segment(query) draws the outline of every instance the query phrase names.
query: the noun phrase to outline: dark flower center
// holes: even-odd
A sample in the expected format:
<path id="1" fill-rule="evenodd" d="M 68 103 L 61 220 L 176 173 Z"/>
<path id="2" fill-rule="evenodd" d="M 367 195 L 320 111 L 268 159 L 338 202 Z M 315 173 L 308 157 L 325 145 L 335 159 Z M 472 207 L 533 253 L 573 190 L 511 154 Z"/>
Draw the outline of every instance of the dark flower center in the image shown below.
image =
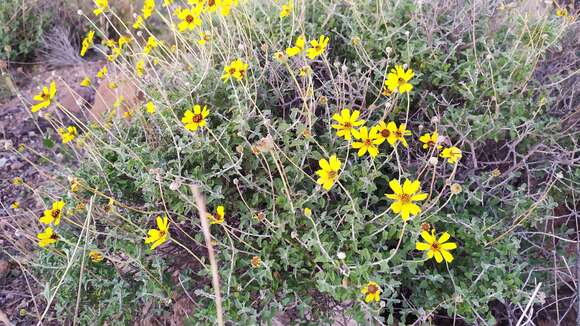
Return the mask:
<path id="1" fill-rule="evenodd" d="M 431 246 L 432 249 L 437 251 L 441 248 L 440 247 L 439 243 L 435 241 Z"/>
<path id="2" fill-rule="evenodd" d="M 367 146 L 371 146 L 372 144 L 372 143 L 371 139 L 366 139 L 364 142 L 365 145 Z"/>
<path id="3" fill-rule="evenodd" d="M 378 287 L 374 285 L 369 285 L 367 289 L 369 293 L 373 293 L 373 294 L 377 292 L 378 291 Z"/>
<path id="4" fill-rule="evenodd" d="M 381 135 L 386 138 L 390 136 L 390 131 L 388 129 L 384 129 L 382 130 L 381 131 Z"/>
<path id="5" fill-rule="evenodd" d="M 406 82 L 405 79 L 404 80 L 401 76 L 398 80 L 399 85 L 400 84 L 404 84 Z"/>
<path id="6" fill-rule="evenodd" d="M 407 194 L 401 194 L 399 198 L 401 202 L 405 203 L 409 203 L 411 200 L 411 195 Z"/>
<path id="7" fill-rule="evenodd" d="M 57 240 L 58 239 L 58 235 L 56 233 L 52 233 L 54 234 L 51 234 L 50 239 Z"/>
<path id="8" fill-rule="evenodd" d="M 209 5 L 210 7 L 215 5 L 215 0 L 208 0 L 207 3 L 208 7 Z"/>
<path id="9" fill-rule="evenodd" d="M 60 212 L 60 209 L 55 209 L 51 211 L 51 215 L 53 218 L 57 218 L 60 214 L 61 210 Z"/>
<path id="10" fill-rule="evenodd" d="M 328 173 L 328 177 L 331 178 L 332 178 L 336 177 L 337 173 L 336 171 L 329 171 Z"/>
<path id="11" fill-rule="evenodd" d="M 352 124 L 350 122 L 346 122 L 342 124 L 344 128 L 348 129 L 352 128 Z"/>
<path id="12" fill-rule="evenodd" d="M 231 76 L 232 75 L 236 72 L 236 69 L 232 67 L 232 68 L 229 69 L 228 72 Z"/>
<path id="13" fill-rule="evenodd" d="M 197 123 L 201 122 L 203 119 L 202 115 L 200 114 L 195 114 L 192 118 L 192 122 Z"/>
<path id="14" fill-rule="evenodd" d="M 403 135 L 401 131 L 395 131 L 394 133 L 396 137 L 401 138 Z"/>
<path id="15" fill-rule="evenodd" d="M 191 15 L 187 15 L 185 19 L 188 23 L 192 23 L 194 21 L 194 17 Z"/>

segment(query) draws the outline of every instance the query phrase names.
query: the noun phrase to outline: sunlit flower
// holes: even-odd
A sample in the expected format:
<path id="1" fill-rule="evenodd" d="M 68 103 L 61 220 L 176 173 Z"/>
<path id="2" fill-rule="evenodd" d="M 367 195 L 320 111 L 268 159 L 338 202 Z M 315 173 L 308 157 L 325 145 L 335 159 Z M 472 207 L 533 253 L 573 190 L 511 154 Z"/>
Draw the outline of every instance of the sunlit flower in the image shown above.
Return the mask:
<path id="1" fill-rule="evenodd" d="M 353 137 L 358 140 L 352 143 L 352 147 L 358 150 L 358 156 L 360 157 L 367 153 L 373 158 L 377 156 L 379 152 L 378 147 L 384 140 L 379 135 L 379 130 L 377 126 L 370 128 L 370 132 L 367 127 L 361 127 L 360 129 L 352 131 Z"/>
<path id="2" fill-rule="evenodd" d="M 450 164 L 454 164 L 458 162 L 462 157 L 462 153 L 460 149 L 454 146 L 443 149 L 443 150 L 440 155 L 440 157 L 447 159 Z"/>
<path id="3" fill-rule="evenodd" d="M 14 177 L 11 181 L 12 185 L 16 186 L 24 184 L 23 183 L 23 179 L 20 177 Z"/>
<path id="4" fill-rule="evenodd" d="M 379 302 L 380 300 L 380 295 L 382 291 L 380 287 L 379 287 L 377 283 L 370 281 L 368 284 L 361 289 L 361 293 L 365 295 L 365 303 L 369 303 L 373 301 Z"/>
<path id="5" fill-rule="evenodd" d="M 142 7 L 143 18 L 146 19 L 150 17 L 155 8 L 155 0 L 144 0 L 143 9 Z"/>
<path id="6" fill-rule="evenodd" d="M 422 251 L 427 250 L 427 258 L 430 259 L 434 257 L 437 263 L 441 263 L 444 259 L 448 264 L 452 262 L 454 258 L 449 251 L 457 248 L 457 244 L 452 242 L 447 242 L 450 238 L 450 234 L 445 231 L 437 241 L 434 228 L 432 229 L 430 234 L 426 231 L 421 231 L 421 236 L 427 243 L 420 242 L 416 242 L 416 249 Z"/>
<path id="7" fill-rule="evenodd" d="M 401 142 L 402 143 L 404 147 L 408 147 L 408 143 L 404 137 L 406 136 L 410 136 L 411 135 L 411 131 L 406 129 L 406 124 L 402 123 L 397 127 L 395 122 L 390 121 L 386 126 L 389 132 L 389 136 L 387 138 L 388 143 L 393 146 L 395 146 L 397 142 Z"/>
<path id="8" fill-rule="evenodd" d="M 420 183 L 418 180 L 412 181 L 407 178 L 402 186 L 398 180 L 394 179 L 389 182 L 389 187 L 393 190 L 394 194 L 385 194 L 386 197 L 395 201 L 395 202 L 391 204 L 390 209 L 396 214 L 400 213 L 403 220 L 407 221 L 410 215 L 415 216 L 421 212 L 421 208 L 413 202 L 416 201 L 424 201 L 428 196 L 426 193 L 422 193 L 420 189 Z"/>
<path id="9" fill-rule="evenodd" d="M 89 258 L 90 258 L 92 262 L 96 263 L 101 262 L 104 258 L 103 254 L 99 251 L 93 250 L 89 252 Z"/>
<path id="10" fill-rule="evenodd" d="M 296 40 L 294 46 L 286 49 L 286 53 L 288 57 L 292 57 L 297 55 L 303 51 L 305 47 L 305 43 L 306 43 L 304 36 L 299 36 Z"/>
<path id="11" fill-rule="evenodd" d="M 62 128 L 58 128 L 57 132 L 61 138 L 62 142 L 65 144 L 71 141 L 75 138 L 77 134 L 77 130 L 75 126 L 68 126 L 66 129 Z"/>
<path id="12" fill-rule="evenodd" d="M 138 30 L 143 28 L 144 26 L 144 20 L 142 16 L 140 15 L 138 15 L 135 20 L 135 21 L 132 26 L 133 28 Z"/>
<path id="13" fill-rule="evenodd" d="M 52 203 L 52 209 L 46 210 L 45 209 L 44 214 L 39 220 L 40 222 L 47 225 L 53 223 L 54 221 L 54 225 L 59 225 L 62 216 L 62 212 L 65 205 L 65 201 L 57 201 Z"/>
<path id="14" fill-rule="evenodd" d="M 108 0 L 93 0 L 97 8 L 93 10 L 93 13 L 97 16 L 103 13 L 108 7 Z"/>
<path id="15" fill-rule="evenodd" d="M 224 206 L 218 206 L 215 213 L 213 214 L 208 214 L 208 216 L 207 216 L 210 222 L 210 224 L 223 224 L 223 223 L 225 219 L 225 210 Z"/>
<path id="16" fill-rule="evenodd" d="M 261 261 L 260 257 L 256 256 L 253 256 L 251 260 L 251 266 L 254 268 L 259 268 L 261 265 Z"/>
<path id="17" fill-rule="evenodd" d="M 94 37 L 95 32 L 91 30 L 91 31 L 88 32 L 87 36 L 83 39 L 82 43 L 82 47 L 80 52 L 80 56 L 83 57 L 84 57 L 87 51 L 93 43 Z"/>
<path id="18" fill-rule="evenodd" d="M 143 77 L 143 76 L 145 69 L 145 63 L 144 59 L 140 59 L 136 64 L 135 69 L 136 75 L 139 77 Z"/>
<path id="19" fill-rule="evenodd" d="M 14 209 L 19 209 L 20 207 L 20 203 L 19 201 L 15 201 L 11 204 L 11 208 Z"/>
<path id="20" fill-rule="evenodd" d="M 430 133 L 426 133 L 422 135 L 419 139 L 419 141 L 423 143 L 423 149 L 437 148 L 439 151 L 442 147 L 442 146 L 438 144 L 438 139 L 439 137 L 438 132 L 434 131 L 436 132 Z"/>
<path id="21" fill-rule="evenodd" d="M 209 111 L 205 105 L 202 109 L 201 105 L 194 105 L 193 112 L 191 110 L 187 110 L 184 115 L 181 121 L 185 124 L 185 128 L 191 131 L 195 131 L 199 128 L 206 126 L 206 120 L 205 118 L 209 115 Z"/>
<path id="22" fill-rule="evenodd" d="M 305 77 L 309 76 L 312 72 L 312 70 L 310 66 L 307 65 L 302 67 L 299 70 L 299 76 L 301 77 Z"/>
<path id="23" fill-rule="evenodd" d="M 169 237 L 169 223 L 167 215 L 163 219 L 158 215 L 156 218 L 157 229 L 151 229 L 148 231 L 148 235 L 145 240 L 145 244 L 149 244 L 152 243 L 150 249 L 153 250 L 160 245 L 167 241 Z"/>
<path id="24" fill-rule="evenodd" d="M 307 208 L 304 208 L 303 212 L 305 216 L 310 217 L 312 216 L 312 210 L 310 208 L 306 207 Z M 339 163 L 339 169 L 340 167 L 340 161 Z"/>
<path id="25" fill-rule="evenodd" d="M 561 17 L 567 17 L 568 15 L 568 13 L 566 9 L 564 8 L 557 8 L 556 11 L 556 16 Z"/>
<path id="26" fill-rule="evenodd" d="M 331 155 L 328 161 L 324 158 L 319 160 L 319 164 L 320 170 L 317 170 L 316 173 L 319 177 L 317 183 L 321 185 L 326 190 L 330 190 L 338 178 L 339 174 L 339 171 L 341 167 L 341 163 L 339 159 L 338 159 L 336 155 Z"/>
<path id="27" fill-rule="evenodd" d="M 154 104 L 152 101 L 148 101 L 145 106 L 146 108 L 146 112 L 151 113 L 149 114 L 154 114 L 156 111 L 156 109 Z"/>
<path id="28" fill-rule="evenodd" d="M 291 0 L 286 4 L 283 4 L 280 12 L 279 15 L 280 18 L 284 18 L 288 16 L 292 13 L 293 7 L 293 1 Z"/>
<path id="29" fill-rule="evenodd" d="M 105 78 L 106 74 L 107 76 L 108 70 L 107 66 L 103 66 L 97 73 L 97 77 L 101 79 Z"/>
<path id="30" fill-rule="evenodd" d="M 357 120 L 360 115 L 360 110 L 354 110 L 351 115 L 350 110 L 346 108 L 342 110 L 340 114 L 337 113 L 333 115 L 333 119 L 339 123 L 332 125 L 332 128 L 337 129 L 337 137 L 344 137 L 345 140 L 350 140 L 352 136 L 352 132 L 355 127 L 359 127 L 365 123 L 365 120 Z"/>
<path id="31" fill-rule="evenodd" d="M 56 243 L 58 239 L 58 234 L 54 233 L 52 228 L 51 227 L 47 227 L 43 232 L 37 234 L 38 244 L 42 248 L 54 243 Z"/>
<path id="32" fill-rule="evenodd" d="M 85 77 L 80 83 L 80 86 L 85 87 L 89 87 L 91 84 L 91 79 L 89 77 Z"/>
<path id="33" fill-rule="evenodd" d="M 192 31 L 196 26 L 201 26 L 202 22 L 199 17 L 201 13 L 201 8 L 197 7 L 193 7 L 190 9 L 180 9 L 176 10 L 177 18 L 182 21 L 178 25 L 178 29 L 181 33 L 186 30 Z"/>
<path id="34" fill-rule="evenodd" d="M 199 37 L 198 44 L 203 45 L 204 45 L 211 40 L 211 34 L 207 32 L 199 32 Z"/>
<path id="35" fill-rule="evenodd" d="M 149 54 L 151 51 L 152 50 L 159 46 L 159 43 L 157 39 L 153 36 L 149 36 L 146 44 L 144 48 L 144 52 L 145 54 Z"/>
<path id="36" fill-rule="evenodd" d="M 233 77 L 234 78 L 238 80 L 242 80 L 243 79 L 248 68 L 248 64 L 247 64 L 243 61 L 240 59 L 235 59 L 230 65 L 226 65 L 224 68 L 224 74 L 221 76 L 225 83 L 228 80 Z"/>
<path id="37" fill-rule="evenodd" d="M 51 104 L 56 94 L 56 84 L 53 80 L 48 87 L 44 86 L 41 92 L 35 96 L 34 95 L 33 100 L 38 102 L 38 103 L 32 106 L 31 111 L 34 112 L 47 107 Z"/>
<path id="38" fill-rule="evenodd" d="M 327 46 L 329 41 L 329 38 L 323 35 L 321 36 L 320 36 L 319 40 L 311 40 L 310 43 L 311 47 L 307 50 L 307 55 L 310 59 L 314 59 L 318 56 L 322 54 Z"/>
<path id="39" fill-rule="evenodd" d="M 413 70 L 409 68 L 409 69 L 405 71 L 402 65 L 396 65 L 387 76 L 387 81 L 386 79 L 385 84 L 388 88 L 390 92 L 398 92 L 401 94 L 411 91 L 413 89 L 413 85 L 409 83 L 409 80 L 413 78 L 414 74 Z"/>

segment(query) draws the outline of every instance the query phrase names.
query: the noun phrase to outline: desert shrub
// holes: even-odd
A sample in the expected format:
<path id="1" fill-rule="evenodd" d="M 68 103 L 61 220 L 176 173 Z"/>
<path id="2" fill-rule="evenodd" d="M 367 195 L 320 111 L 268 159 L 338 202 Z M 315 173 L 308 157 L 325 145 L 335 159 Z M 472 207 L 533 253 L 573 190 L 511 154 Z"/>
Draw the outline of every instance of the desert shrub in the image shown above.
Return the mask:
<path id="1" fill-rule="evenodd" d="M 338 311 L 361 323 L 426 322 L 441 314 L 473 323 L 494 324 L 491 301 L 522 307 L 533 298 L 531 278 L 549 285 L 552 278 L 532 256 L 541 252 L 542 227 L 556 216 L 556 206 L 570 204 L 578 178 L 574 132 L 560 127 L 558 119 L 545 112 L 558 99 L 533 78 L 536 63 L 563 37 L 570 20 L 549 15 L 536 21 L 525 20 L 512 8 L 501 10 L 487 3 L 466 8 L 449 0 L 419 5 L 409 1 L 383 2 L 318 1 L 294 4 L 289 17 L 279 18 L 280 4 L 239 3 L 227 14 L 209 9 L 200 16 L 203 24 L 192 31 L 177 32 L 180 14 L 173 14 L 178 3 L 165 8 L 157 4 L 158 25 L 150 27 L 174 32 L 147 48 L 149 20 L 122 45 L 116 39 L 109 42 L 109 78 L 133 85 L 141 93 L 137 106 L 125 103 L 120 92 L 108 118 L 91 124 L 75 122 L 82 135 L 75 135 L 75 146 L 61 146 L 64 153 L 80 160 L 80 167 L 73 171 L 61 169 L 45 203 L 60 199 L 65 202 L 65 216 L 56 229 L 58 241 L 37 252 L 42 262 L 36 270 L 46 283 L 46 295 L 60 318 L 125 324 L 147 315 L 166 319 L 182 298 L 192 308 L 186 319 L 193 324 L 213 324 L 217 315 L 200 218 L 190 186 L 201 188 L 211 214 L 224 205 L 223 223 L 214 215 L 211 230 L 219 264 L 225 319 L 236 324 L 258 324 L 284 314 L 296 323 L 331 323 Z M 378 156 L 358 155 L 353 141 L 337 136 L 335 116 L 344 109 L 360 111 L 368 129 L 382 121 L 406 124 L 411 133 L 402 141 L 380 143 Z M 421 186 L 420 211 L 406 221 L 392 205 L 393 181 L 418 180 Z M 456 246 L 452 259 L 435 262 L 416 249 L 422 232 L 449 233 Z M 321 55 L 310 59 L 304 52 L 288 58 L 284 49 L 294 46 L 300 34 L 308 41 L 327 35 L 331 40 Z M 397 65 L 415 71 L 410 92 L 383 88 L 388 74 Z M 152 251 L 142 241 L 156 227 L 156 217 L 168 216 L 170 239 Z M 317 172 L 333 154 L 342 164 L 331 187 L 320 187 Z M 209 109 L 205 126 L 187 129 L 188 111 L 195 115 L 196 104 Z M 221 80 L 229 65 L 238 58 L 250 65 L 244 74 Z M 381 288 L 380 303 L 368 300 L 361 292 L 373 281 Z M 437 131 L 441 138 L 425 150 L 419 137 Z M 461 150 L 462 156 L 456 163 L 441 155 L 452 146 Z M 87 255 L 94 249 L 104 254 L 104 261 L 90 261 Z M 568 240 L 570 227 L 564 222 L 557 233 Z M 114 8 L 104 8 L 104 16 L 114 20 Z M 198 30 L 212 35 L 202 45 Z M 552 248 L 563 254 L 566 242 Z M 554 287 L 546 285 L 544 299 Z M 104 41 L 109 34 L 97 29 Z"/>

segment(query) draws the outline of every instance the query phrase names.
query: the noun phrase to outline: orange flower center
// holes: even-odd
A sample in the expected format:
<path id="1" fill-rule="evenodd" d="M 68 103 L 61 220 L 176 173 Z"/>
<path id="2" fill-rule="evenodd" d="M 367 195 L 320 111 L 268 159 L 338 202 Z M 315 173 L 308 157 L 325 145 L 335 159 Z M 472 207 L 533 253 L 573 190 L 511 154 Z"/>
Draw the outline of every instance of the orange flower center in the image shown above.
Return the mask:
<path id="1" fill-rule="evenodd" d="M 203 119 L 202 115 L 200 114 L 195 114 L 192 118 L 192 122 L 196 123 L 200 123 Z"/>
<path id="2" fill-rule="evenodd" d="M 348 129 L 352 128 L 352 124 L 349 122 L 345 122 L 341 125 L 346 129 Z"/>
<path id="3" fill-rule="evenodd" d="M 399 77 L 398 82 L 400 84 L 404 84 L 406 82 L 405 79 L 404 79 L 401 77 Z"/>
<path id="4" fill-rule="evenodd" d="M 435 243 L 434 241 L 432 245 L 431 243 L 431 246 L 432 250 L 437 251 L 441 250 L 440 249 L 440 246 L 438 242 L 436 240 Z"/>
<path id="5" fill-rule="evenodd" d="M 386 138 L 390 136 L 390 131 L 388 129 L 384 129 L 382 130 L 381 131 L 381 135 Z"/>
<path id="6" fill-rule="evenodd" d="M 158 238 L 164 238 L 166 235 L 166 231 L 162 230 L 160 230 L 160 237 Z"/>
<path id="7" fill-rule="evenodd" d="M 329 171 L 328 173 L 328 177 L 331 178 L 335 178 L 337 174 L 337 172 L 335 171 Z"/>
<path id="8" fill-rule="evenodd" d="M 372 141 L 371 139 L 367 139 L 364 141 L 364 145 L 366 146 L 370 146 L 372 145 Z"/>
<path id="9" fill-rule="evenodd" d="M 236 69 L 232 67 L 233 68 L 229 68 L 228 73 L 231 75 L 235 74 L 236 70 Z"/>
<path id="10" fill-rule="evenodd" d="M 207 3 L 208 7 L 209 5 L 210 7 L 215 5 L 215 0 L 208 0 Z"/>
<path id="11" fill-rule="evenodd" d="M 43 92 L 41 95 L 42 99 L 44 100 L 48 100 L 50 97 L 51 96 L 47 93 Z"/>
<path id="12" fill-rule="evenodd" d="M 411 202 L 411 195 L 407 194 L 403 194 L 399 196 L 399 200 L 404 203 L 408 203 Z"/>
<path id="13" fill-rule="evenodd" d="M 401 131 L 398 130 L 394 132 L 394 133 L 397 138 L 401 138 L 403 135 Z"/>
<path id="14" fill-rule="evenodd" d="M 51 215 L 53 218 L 57 218 L 60 214 L 61 213 L 60 209 L 55 209 L 51 211 Z"/>
<path id="15" fill-rule="evenodd" d="M 56 233 L 52 233 L 54 234 L 51 234 L 50 239 L 55 240 L 59 239 L 58 238 L 58 235 Z"/>
<path id="16" fill-rule="evenodd" d="M 367 287 L 368 292 L 373 294 L 377 292 L 378 291 L 378 287 L 376 285 L 372 284 Z"/>
<path id="17" fill-rule="evenodd" d="M 191 15 L 187 15 L 185 19 L 187 21 L 185 22 L 192 23 L 194 21 L 194 17 Z"/>

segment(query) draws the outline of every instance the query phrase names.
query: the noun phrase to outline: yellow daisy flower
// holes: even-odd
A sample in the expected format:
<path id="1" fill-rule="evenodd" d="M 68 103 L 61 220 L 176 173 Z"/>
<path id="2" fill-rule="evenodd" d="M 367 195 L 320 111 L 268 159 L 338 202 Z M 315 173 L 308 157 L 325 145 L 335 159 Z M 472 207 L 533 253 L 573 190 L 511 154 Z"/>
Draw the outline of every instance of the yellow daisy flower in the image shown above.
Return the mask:
<path id="1" fill-rule="evenodd" d="M 284 18 L 288 16 L 292 13 L 293 7 L 293 1 L 291 0 L 286 4 L 283 4 L 280 12 L 279 15 L 280 18 Z"/>
<path id="2" fill-rule="evenodd" d="M 167 215 L 163 219 L 158 215 L 156 218 L 157 229 L 151 229 L 148 231 L 148 235 L 145 240 L 145 244 L 149 244 L 152 243 L 150 249 L 153 250 L 160 245 L 167 241 L 169 237 L 169 223 Z"/>
<path id="3" fill-rule="evenodd" d="M 380 295 L 382 291 L 381 289 L 376 282 L 369 281 L 368 284 L 361 289 L 361 293 L 365 295 L 365 303 L 369 303 L 373 301 L 379 302 L 380 300 Z"/>
<path id="4" fill-rule="evenodd" d="M 195 131 L 199 128 L 206 126 L 206 120 L 205 118 L 209 115 L 209 111 L 205 105 L 202 109 L 201 105 L 194 105 L 193 112 L 191 110 L 187 110 L 181 120 L 185 125 L 186 130 Z"/>
<path id="5" fill-rule="evenodd" d="M 207 32 L 201 32 L 198 34 L 200 38 L 198 41 L 198 44 L 203 45 L 204 45 L 211 40 L 211 34 Z"/>
<path id="6" fill-rule="evenodd" d="M 439 137 L 438 132 L 434 131 L 436 132 L 430 133 L 426 133 L 422 135 L 419 139 L 419 141 L 423 143 L 422 147 L 424 148 L 422 149 L 428 149 L 436 147 L 439 151 L 442 147 L 442 146 L 438 144 L 438 139 Z"/>
<path id="7" fill-rule="evenodd" d="M 156 111 L 156 109 L 154 104 L 152 101 L 150 101 L 145 104 L 146 112 L 151 113 L 149 114 L 154 114 Z"/>
<path id="8" fill-rule="evenodd" d="M 410 136 L 411 135 L 411 131 L 406 129 L 406 124 L 402 123 L 397 127 L 395 122 L 390 121 L 387 125 L 386 128 L 387 128 L 389 132 L 389 136 L 387 138 L 388 143 L 393 146 L 395 146 L 397 142 L 398 141 L 402 143 L 404 147 L 408 147 L 408 143 L 404 137 L 406 136 Z"/>
<path id="9" fill-rule="evenodd" d="M 89 258 L 90 258 L 92 262 L 96 263 L 101 262 L 104 258 L 103 254 L 99 251 L 93 250 L 89 252 Z"/>
<path id="10" fill-rule="evenodd" d="M 561 17 L 567 17 L 568 15 L 568 13 L 566 9 L 564 8 L 557 8 L 556 11 L 556 16 Z"/>
<path id="11" fill-rule="evenodd" d="M 178 19 L 182 21 L 178 25 L 178 29 L 180 33 L 186 30 L 192 31 L 196 26 L 201 26 L 202 22 L 199 17 L 201 13 L 201 8 L 197 7 L 193 7 L 190 9 L 177 9 L 176 12 Z"/>
<path id="12" fill-rule="evenodd" d="M 108 7 L 108 0 L 93 0 L 97 8 L 96 7 L 93 11 L 93 13 L 97 16 L 103 13 Z"/>
<path id="13" fill-rule="evenodd" d="M 149 36 L 146 44 L 144 48 L 144 52 L 145 54 L 149 54 L 151 51 L 159 46 L 159 43 L 157 39 L 153 36 Z"/>
<path id="14" fill-rule="evenodd" d="M 333 115 L 333 119 L 339 123 L 332 125 L 332 128 L 337 129 L 337 136 L 342 137 L 346 140 L 351 140 L 352 134 L 354 127 L 358 127 L 364 124 L 366 120 L 357 120 L 360 115 L 360 110 L 354 110 L 351 115 L 350 109 L 344 108 L 339 115 L 338 113 Z"/>
<path id="15" fill-rule="evenodd" d="M 107 66 L 103 66 L 97 73 L 97 77 L 101 79 L 105 78 L 106 74 L 107 76 L 108 70 Z"/>
<path id="16" fill-rule="evenodd" d="M 408 179 L 405 180 L 402 187 L 398 180 L 394 179 L 389 182 L 389 187 L 393 190 L 394 194 L 385 194 L 386 197 L 396 201 L 390 205 L 390 209 L 396 214 L 400 213 L 403 220 L 407 221 L 410 215 L 415 216 L 421 212 L 421 208 L 413 202 L 416 201 L 424 201 L 428 196 L 427 194 L 420 191 L 420 183 L 418 180 L 412 181 Z"/>
<path id="17" fill-rule="evenodd" d="M 448 264 L 452 262 L 454 258 L 449 251 L 457 248 L 457 244 L 452 242 L 447 242 L 450 238 L 450 234 L 445 231 L 437 241 L 434 228 L 432 229 L 430 234 L 426 231 L 421 231 L 421 236 L 427 243 L 420 242 L 416 242 L 416 249 L 422 251 L 427 251 L 427 258 L 430 259 L 434 257 L 437 263 L 441 263 L 444 259 Z"/>
<path id="18" fill-rule="evenodd" d="M 11 204 L 11 208 L 14 209 L 19 209 L 20 207 L 20 203 L 19 201 L 15 201 Z"/>
<path id="19" fill-rule="evenodd" d="M 85 87 L 89 87 L 91 85 L 91 81 L 89 77 L 85 77 L 80 83 L 80 86 Z"/>
<path id="20" fill-rule="evenodd" d="M 75 126 L 68 126 L 66 129 L 62 128 L 58 128 L 58 133 L 61 138 L 62 142 L 65 144 L 71 141 L 75 138 L 77 134 L 77 130 Z"/>
<path id="21" fill-rule="evenodd" d="M 55 225 L 59 225 L 62 216 L 62 212 L 65 205 L 65 201 L 57 201 L 52 203 L 52 209 L 46 210 L 45 209 L 44 214 L 39 220 L 40 222 L 47 225 L 52 223 L 53 221 Z"/>
<path id="22" fill-rule="evenodd" d="M 394 92 L 398 91 L 401 94 L 411 91 L 413 89 L 413 85 L 407 82 L 414 77 L 414 73 L 412 69 L 404 70 L 403 66 L 399 65 L 396 65 L 387 76 L 387 81 L 386 79 L 385 84 L 388 88 L 390 92 Z"/>
<path id="23" fill-rule="evenodd" d="M 354 137 L 358 140 L 352 143 L 352 147 L 358 150 L 358 156 L 360 157 L 368 152 L 371 157 L 374 158 L 379 154 L 378 146 L 384 141 L 379 135 L 379 130 L 377 126 L 370 128 L 370 132 L 367 127 L 362 127 L 358 130 L 353 130 L 352 133 Z"/>
<path id="24" fill-rule="evenodd" d="M 244 77 L 248 68 L 248 64 L 247 64 L 243 61 L 240 59 L 235 59 L 230 65 L 226 65 L 224 68 L 224 73 L 221 78 L 226 82 L 228 80 L 233 77 L 234 78 L 241 81 Z"/>
<path id="25" fill-rule="evenodd" d="M 329 39 L 329 38 L 323 35 L 321 36 L 320 36 L 319 40 L 311 40 L 310 43 L 311 47 L 307 50 L 307 55 L 310 59 L 314 59 L 325 51 L 326 46 L 328 45 Z"/>
<path id="26" fill-rule="evenodd" d="M 80 52 L 80 56 L 83 58 L 90 47 L 93 43 L 94 37 L 95 32 L 91 30 L 91 31 L 88 32 L 87 36 L 83 39 L 82 43 L 82 47 Z"/>
<path id="27" fill-rule="evenodd" d="M 286 49 L 286 53 L 288 57 L 292 57 L 297 55 L 301 53 L 304 50 L 306 41 L 305 40 L 304 36 L 299 36 L 296 40 L 294 46 Z"/>
<path id="28" fill-rule="evenodd" d="M 338 178 L 339 176 L 339 171 L 341 167 L 341 163 L 339 159 L 338 159 L 336 155 L 332 155 L 328 160 L 324 159 L 320 159 L 319 162 L 320 170 L 317 170 L 316 173 L 319 177 L 317 183 L 321 185 L 326 190 L 330 190 Z"/>
<path id="29" fill-rule="evenodd" d="M 259 268 L 261 265 L 261 261 L 260 257 L 256 256 L 253 256 L 251 260 L 251 266 L 254 268 Z"/>
<path id="30" fill-rule="evenodd" d="M 145 69 L 145 63 L 144 59 L 140 59 L 136 64 L 135 69 L 136 74 L 139 78 L 143 77 Z"/>
<path id="31" fill-rule="evenodd" d="M 58 235 L 55 233 L 51 227 L 47 227 L 43 232 L 37 234 L 38 244 L 42 248 L 54 243 L 56 243 L 58 239 Z"/>
<path id="32" fill-rule="evenodd" d="M 208 216 L 207 216 L 210 221 L 210 224 L 223 224 L 225 220 L 225 210 L 224 206 L 218 206 L 216 210 L 216 213 L 212 214 L 208 214 Z"/>
<path id="33" fill-rule="evenodd" d="M 155 8 L 155 0 L 144 0 L 144 4 L 142 10 L 144 20 L 145 19 L 149 18 L 152 14 Z"/>
<path id="34" fill-rule="evenodd" d="M 44 86 L 41 92 L 35 96 L 34 95 L 33 100 L 39 102 L 30 108 L 32 112 L 35 112 L 41 109 L 48 107 L 52 102 L 56 94 L 56 84 L 53 80 L 48 87 Z"/>
<path id="35" fill-rule="evenodd" d="M 454 164 L 458 162 L 462 157 L 462 151 L 458 148 L 454 146 L 453 146 L 443 149 L 443 150 L 440 155 L 440 157 L 447 159 L 447 160 L 450 164 Z"/>
<path id="36" fill-rule="evenodd" d="M 143 28 L 144 26 L 144 20 L 142 16 L 140 15 L 138 15 L 135 20 L 135 21 L 132 26 L 134 29 L 138 30 Z"/>

